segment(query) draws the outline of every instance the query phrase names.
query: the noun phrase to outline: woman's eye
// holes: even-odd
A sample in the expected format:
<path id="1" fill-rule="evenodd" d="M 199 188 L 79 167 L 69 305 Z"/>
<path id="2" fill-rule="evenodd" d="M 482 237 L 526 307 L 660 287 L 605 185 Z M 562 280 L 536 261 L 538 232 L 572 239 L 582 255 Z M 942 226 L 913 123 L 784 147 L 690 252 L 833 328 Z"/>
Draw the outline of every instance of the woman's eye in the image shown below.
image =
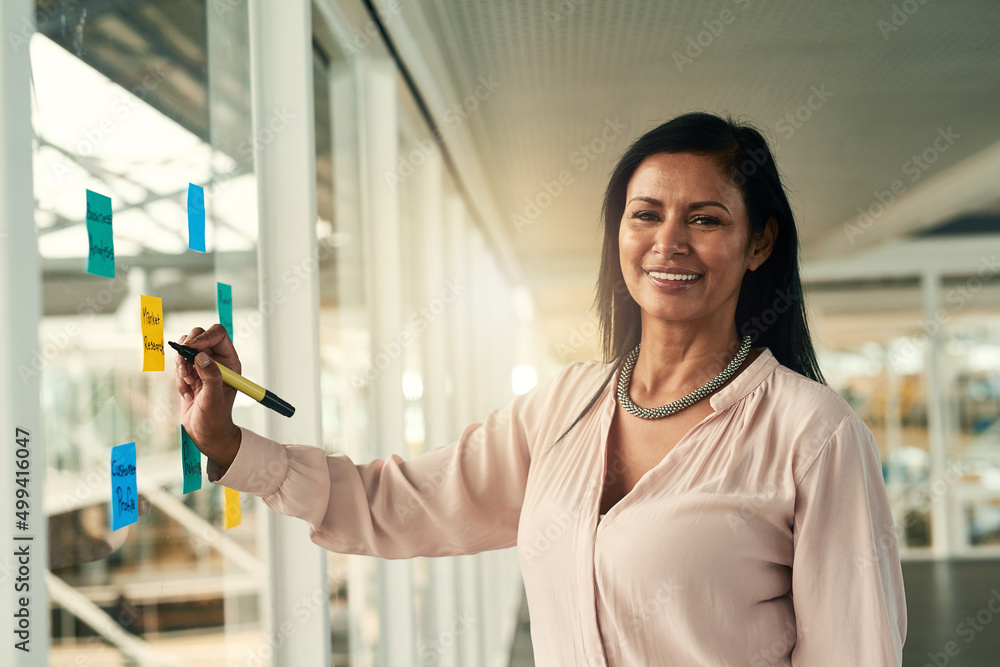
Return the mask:
<path id="1" fill-rule="evenodd" d="M 646 210 L 634 211 L 631 216 L 633 219 L 637 219 L 647 221 L 655 221 L 659 219 L 656 214 L 651 211 Z"/>
<path id="2" fill-rule="evenodd" d="M 692 219 L 692 221 L 700 225 L 713 225 L 720 224 L 718 220 L 712 217 L 708 216 L 698 216 Z"/>

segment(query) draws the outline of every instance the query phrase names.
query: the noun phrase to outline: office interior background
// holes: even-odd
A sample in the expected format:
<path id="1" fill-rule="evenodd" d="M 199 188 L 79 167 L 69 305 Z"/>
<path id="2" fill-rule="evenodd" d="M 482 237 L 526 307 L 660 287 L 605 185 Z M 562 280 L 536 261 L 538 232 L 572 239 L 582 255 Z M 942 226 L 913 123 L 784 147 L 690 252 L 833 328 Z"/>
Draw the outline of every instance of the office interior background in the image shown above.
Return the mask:
<path id="1" fill-rule="evenodd" d="M 824 374 L 871 428 L 877 440 L 906 579 L 909 622 L 904 665 L 1000 665 L 1000 132 L 1000 12 L 991 0 L 814 1 L 392 0 L 4 0 L 1 11 L 0 297 L 4 302 L 0 420 L 6 440 L 20 426 L 31 431 L 31 653 L 15 650 L 6 624 L 0 663 L 7 665 L 531 665 L 530 630 L 514 549 L 460 557 L 390 561 L 328 553 L 309 543 L 303 522 L 277 516 L 252 496 L 241 497 L 242 524 L 223 529 L 223 490 L 214 484 L 183 495 L 172 352 L 163 373 L 141 371 L 140 294 L 161 295 L 167 340 L 217 321 L 216 283 L 232 285 L 234 339 L 246 374 L 297 406 L 296 419 L 286 421 L 241 395 L 234 410 L 237 422 L 285 442 L 315 444 L 361 461 L 397 455 L 407 458 L 443 444 L 572 361 L 600 359 L 593 300 L 600 250 L 600 205 L 609 170 L 632 139 L 676 114 L 702 109 L 751 121 L 768 135 L 800 226 L 805 301 Z M 108 446 L 133 441 L 138 451 L 140 520 L 115 532 L 107 526 Z M 105 279 L 86 273 L 85 189 L 112 197 L 117 275 Z M 13 615 L 15 480 L 0 479 L 3 619 Z M 185 202 L 188 183 L 204 185 L 208 211 L 207 252 L 188 250 Z"/>

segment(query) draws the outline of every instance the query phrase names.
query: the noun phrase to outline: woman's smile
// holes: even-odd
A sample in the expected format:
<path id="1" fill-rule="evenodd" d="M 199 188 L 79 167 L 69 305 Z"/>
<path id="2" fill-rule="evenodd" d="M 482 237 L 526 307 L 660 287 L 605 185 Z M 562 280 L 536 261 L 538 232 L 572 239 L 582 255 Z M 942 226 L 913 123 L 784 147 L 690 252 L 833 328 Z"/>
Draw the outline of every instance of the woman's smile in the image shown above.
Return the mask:
<path id="1" fill-rule="evenodd" d="M 667 271 L 661 271 L 647 270 L 646 273 L 651 283 L 658 289 L 671 293 L 685 291 L 701 281 L 702 274 L 686 273 L 678 273 Z"/>

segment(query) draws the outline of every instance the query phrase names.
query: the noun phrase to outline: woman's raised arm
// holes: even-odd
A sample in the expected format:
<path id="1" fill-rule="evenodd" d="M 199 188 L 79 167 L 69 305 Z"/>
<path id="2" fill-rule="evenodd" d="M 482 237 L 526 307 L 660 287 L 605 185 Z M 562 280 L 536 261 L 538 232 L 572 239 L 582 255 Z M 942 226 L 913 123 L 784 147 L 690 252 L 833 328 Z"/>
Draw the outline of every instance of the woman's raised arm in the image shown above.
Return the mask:
<path id="1" fill-rule="evenodd" d="M 554 388 L 564 371 L 489 413 L 484 422 L 467 426 L 457 440 L 406 461 L 398 456 L 357 464 L 342 454 L 327 455 L 320 447 L 279 443 L 244 428 L 238 454 L 226 471 L 217 461 L 208 463 L 209 480 L 233 489 L 258 495 L 275 511 L 306 520 L 313 542 L 335 552 L 398 558 L 468 554 L 515 545 L 520 514 L 532 452 L 537 435 L 548 415 Z"/>

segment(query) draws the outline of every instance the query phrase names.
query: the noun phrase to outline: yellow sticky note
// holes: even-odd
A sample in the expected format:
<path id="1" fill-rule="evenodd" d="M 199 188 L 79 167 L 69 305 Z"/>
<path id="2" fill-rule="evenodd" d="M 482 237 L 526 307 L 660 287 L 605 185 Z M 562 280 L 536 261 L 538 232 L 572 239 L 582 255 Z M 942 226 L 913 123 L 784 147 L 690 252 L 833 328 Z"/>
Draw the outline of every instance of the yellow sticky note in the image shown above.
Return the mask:
<path id="1" fill-rule="evenodd" d="M 141 295 L 141 326 L 144 346 L 143 365 L 143 371 L 164 371 L 164 351 L 163 328 L 162 298 Z"/>
<path id="2" fill-rule="evenodd" d="M 229 529 L 240 525 L 241 521 L 240 493 L 237 491 L 224 486 L 225 496 L 225 507 L 224 511 L 225 521 L 225 528 Z"/>

